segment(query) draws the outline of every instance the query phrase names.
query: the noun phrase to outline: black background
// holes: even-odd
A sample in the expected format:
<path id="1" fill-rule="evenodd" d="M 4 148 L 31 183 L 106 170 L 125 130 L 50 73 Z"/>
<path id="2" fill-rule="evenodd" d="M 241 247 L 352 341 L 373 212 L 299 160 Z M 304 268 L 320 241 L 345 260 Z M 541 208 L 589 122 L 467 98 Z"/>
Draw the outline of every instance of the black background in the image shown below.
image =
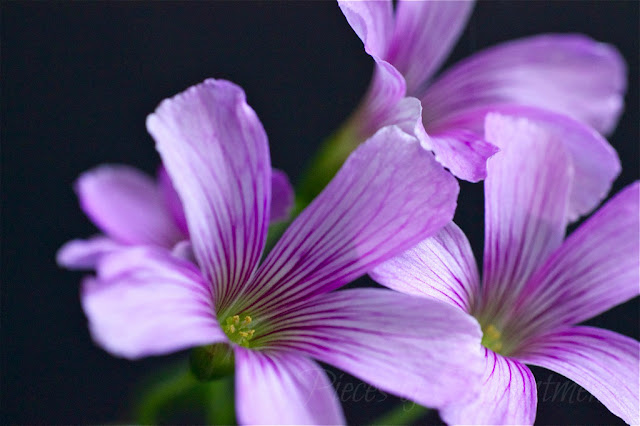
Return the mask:
<path id="1" fill-rule="evenodd" d="M 53 259 L 57 248 L 67 240 L 96 232 L 80 211 L 71 184 L 81 172 L 101 163 L 127 163 L 153 173 L 159 161 L 143 121 L 161 100 L 209 77 L 230 79 L 242 86 L 269 134 L 273 166 L 284 169 L 295 182 L 318 145 L 353 110 L 368 83 L 373 64 L 334 2 L 95 3 L 26 3 L 2 2 L 2 96 L 2 216 L 1 369 L 2 423 L 97 423 L 127 420 L 138 381 L 173 358 L 164 357 L 133 362 L 114 358 L 92 344 L 79 303 L 78 284 L 82 274 L 60 270 Z M 619 47 L 629 66 L 629 85 L 625 112 L 616 131 L 609 139 L 620 155 L 624 171 L 614 185 L 614 192 L 638 178 L 639 106 L 638 92 L 639 2 L 491 2 L 478 3 L 470 23 L 448 63 L 503 40 L 544 32 L 581 32 Z M 538 423 L 612 423 L 619 420 L 594 399 L 544 401 L 540 394 Z M 456 219 L 472 242 L 477 257 L 481 253 L 483 233 L 482 186 L 463 183 Z M 638 303 L 636 299 L 588 322 L 638 339 Z M 368 422 L 391 403 L 345 402 L 347 417 L 353 423 Z M 535 368 L 536 379 L 546 382 L 550 372 Z M 434 413 L 423 421 L 439 421 Z M 564 378 L 552 375 L 552 380 L 563 382 Z"/>

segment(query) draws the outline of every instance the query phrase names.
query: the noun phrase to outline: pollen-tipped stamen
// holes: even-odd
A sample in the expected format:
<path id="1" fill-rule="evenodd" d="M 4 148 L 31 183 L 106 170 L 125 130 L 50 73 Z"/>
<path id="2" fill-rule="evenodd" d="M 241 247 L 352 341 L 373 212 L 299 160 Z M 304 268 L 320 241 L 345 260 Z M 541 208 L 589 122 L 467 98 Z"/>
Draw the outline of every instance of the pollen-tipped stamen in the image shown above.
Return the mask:
<path id="1" fill-rule="evenodd" d="M 247 314 L 241 322 L 239 315 L 228 316 L 224 322 L 223 330 L 230 340 L 241 346 L 249 347 L 249 342 L 253 337 L 255 333 L 255 329 L 251 328 L 252 318 Z"/>
<path id="2" fill-rule="evenodd" d="M 482 328 L 483 334 L 482 340 L 481 342 L 483 346 L 497 353 L 501 353 L 503 348 L 502 333 L 495 325 L 490 324 Z"/>

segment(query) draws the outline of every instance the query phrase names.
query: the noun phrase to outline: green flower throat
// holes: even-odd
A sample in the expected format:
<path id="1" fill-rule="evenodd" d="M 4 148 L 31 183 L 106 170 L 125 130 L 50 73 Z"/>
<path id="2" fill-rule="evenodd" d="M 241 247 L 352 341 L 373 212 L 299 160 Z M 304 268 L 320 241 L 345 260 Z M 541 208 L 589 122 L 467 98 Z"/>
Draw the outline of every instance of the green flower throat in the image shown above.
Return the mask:
<path id="1" fill-rule="evenodd" d="M 252 319 L 248 314 L 241 320 L 239 315 L 232 315 L 234 316 L 227 317 L 223 324 L 223 330 L 230 340 L 241 346 L 248 347 L 250 346 L 250 342 L 256 332 L 252 325 Z"/>

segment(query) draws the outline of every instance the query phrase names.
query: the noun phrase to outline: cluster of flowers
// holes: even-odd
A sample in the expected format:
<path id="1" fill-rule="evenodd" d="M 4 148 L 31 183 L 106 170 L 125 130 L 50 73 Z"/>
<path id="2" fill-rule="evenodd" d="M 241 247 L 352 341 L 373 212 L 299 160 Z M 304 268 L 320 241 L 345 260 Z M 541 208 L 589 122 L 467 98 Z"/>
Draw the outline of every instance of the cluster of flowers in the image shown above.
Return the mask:
<path id="1" fill-rule="evenodd" d="M 163 162 L 157 181 L 127 166 L 102 166 L 81 176 L 76 186 L 82 208 L 104 235 L 66 243 L 57 256 L 62 266 L 97 270 L 82 285 L 82 302 L 94 340 L 112 354 L 132 359 L 198 346 L 210 361 L 235 370 L 237 420 L 241 423 L 344 423 L 341 406 L 324 372 L 312 359 L 331 364 L 385 391 L 437 409 L 447 423 L 534 423 L 537 400 L 535 380 L 525 363 L 549 368 L 579 383 L 624 421 L 638 424 L 639 341 L 605 330 L 576 324 L 639 295 L 639 183 L 626 187 L 565 239 L 566 226 L 594 209 L 605 198 L 620 168 L 616 153 L 602 136 L 613 129 L 621 111 L 626 79 L 624 62 L 613 48 L 578 35 L 546 35 L 510 42 L 476 54 L 431 81 L 432 77 L 461 32 L 473 6 L 464 2 L 414 2 L 390 1 L 338 3 L 376 65 L 371 87 L 346 127 L 353 150 L 329 183 L 293 222 L 261 263 L 270 223 L 287 220 L 295 196 L 285 174 L 271 168 L 267 135 L 240 87 L 223 80 L 207 80 L 160 104 L 146 122 Z M 452 221 L 458 194 L 457 178 L 470 181 L 484 180 L 486 224 L 482 279 L 466 236 Z M 387 288 L 334 291 L 366 273 Z"/>

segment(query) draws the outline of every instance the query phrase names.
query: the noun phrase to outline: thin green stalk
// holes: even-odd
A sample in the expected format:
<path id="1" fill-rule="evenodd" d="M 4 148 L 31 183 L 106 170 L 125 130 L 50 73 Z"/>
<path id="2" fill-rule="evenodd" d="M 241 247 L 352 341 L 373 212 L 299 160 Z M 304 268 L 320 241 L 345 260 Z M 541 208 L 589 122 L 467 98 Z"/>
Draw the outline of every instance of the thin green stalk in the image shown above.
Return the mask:
<path id="1" fill-rule="evenodd" d="M 140 400 L 136 409 L 136 418 L 138 423 L 143 424 L 158 424 L 161 413 L 166 406 L 173 402 L 176 397 L 183 395 L 193 388 L 198 383 L 189 370 L 185 372 L 183 370 L 177 373 L 174 373 L 150 386 Z"/>
<path id="2" fill-rule="evenodd" d="M 422 417 L 428 413 L 429 409 L 413 403 L 412 407 L 407 407 L 404 403 L 384 414 L 371 424 L 375 426 L 400 425 L 409 425 Z"/>
<path id="3" fill-rule="evenodd" d="M 190 370 L 181 364 L 180 368 L 172 368 L 169 372 L 165 372 L 145 389 L 135 409 L 135 416 L 137 423 L 147 425 L 171 422 L 174 413 L 196 409 L 200 412 L 209 424 L 224 425 L 235 424 L 234 396 L 233 387 L 233 375 L 218 380 L 206 382 L 198 381 Z"/>

